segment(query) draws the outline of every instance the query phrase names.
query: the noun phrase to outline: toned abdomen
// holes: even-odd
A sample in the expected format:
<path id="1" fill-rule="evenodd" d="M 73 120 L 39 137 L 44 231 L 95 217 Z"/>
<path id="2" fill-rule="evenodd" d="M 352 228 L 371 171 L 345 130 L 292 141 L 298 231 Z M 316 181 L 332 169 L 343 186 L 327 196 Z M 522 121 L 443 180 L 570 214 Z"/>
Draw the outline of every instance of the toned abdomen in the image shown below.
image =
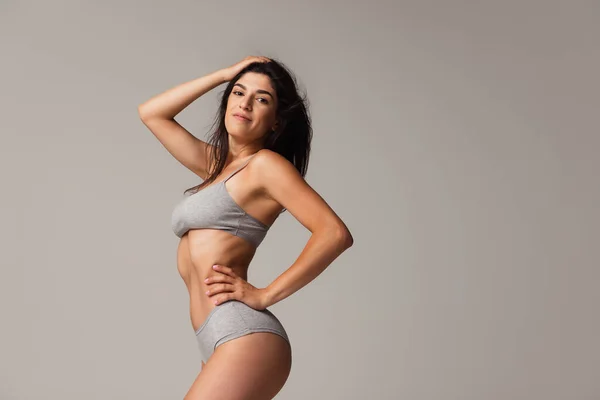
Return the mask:
<path id="1" fill-rule="evenodd" d="M 187 232 L 181 239 L 177 249 L 177 269 L 189 292 L 190 304 L 190 317 L 193 329 L 197 330 L 202 324 L 206 317 L 215 306 L 213 302 L 219 295 L 208 297 L 205 293 L 212 285 L 204 284 L 204 279 L 210 276 L 222 274 L 211 269 L 214 264 L 224 265 L 233 269 L 235 274 L 243 279 L 247 279 L 248 267 L 255 253 L 254 247 L 245 240 L 222 231 L 210 229 L 198 229 Z"/>

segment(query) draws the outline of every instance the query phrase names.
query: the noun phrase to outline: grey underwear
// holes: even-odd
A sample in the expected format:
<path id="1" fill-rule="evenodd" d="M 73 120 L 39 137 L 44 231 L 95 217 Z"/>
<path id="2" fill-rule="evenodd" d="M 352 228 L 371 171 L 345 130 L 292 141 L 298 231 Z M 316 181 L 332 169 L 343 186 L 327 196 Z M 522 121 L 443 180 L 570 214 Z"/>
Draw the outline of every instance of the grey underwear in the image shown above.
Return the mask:
<path id="1" fill-rule="evenodd" d="M 287 334 L 282 324 L 268 309 L 262 310 L 255 310 L 244 303 L 236 300 L 229 300 L 214 307 L 208 315 L 203 323 L 195 333 L 203 362 L 206 363 L 208 359 L 219 345 L 236 338 L 255 332 L 269 332 L 274 333 L 284 338 L 289 344 L 290 342 Z"/>

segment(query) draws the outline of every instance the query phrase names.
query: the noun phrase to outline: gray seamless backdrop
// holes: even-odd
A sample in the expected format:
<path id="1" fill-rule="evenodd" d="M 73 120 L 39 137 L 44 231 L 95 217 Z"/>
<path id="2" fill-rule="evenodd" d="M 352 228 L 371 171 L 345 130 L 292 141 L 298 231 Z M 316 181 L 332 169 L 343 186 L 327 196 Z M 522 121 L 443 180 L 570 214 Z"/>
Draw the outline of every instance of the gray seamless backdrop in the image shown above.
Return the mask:
<path id="1" fill-rule="evenodd" d="M 251 54 L 278 57 L 295 72 L 310 101 L 314 127 L 313 149 L 307 180 L 348 224 L 356 243 L 312 283 L 271 308 L 288 329 L 293 346 L 293 372 L 277 399 L 533 400 L 600 399 L 599 181 L 600 5 L 594 1 L 229 1 L 5 1 L 0 2 L 2 146 L 0 156 L 2 185 L 0 275 L 0 399 L 182 399 L 199 371 L 199 356 L 188 312 L 188 294 L 175 266 L 177 238 L 170 229 L 170 213 L 184 190 L 200 181 L 168 153 L 138 119 L 137 105 L 172 86 L 230 65 Z M 287 212 L 276 222 L 251 264 L 249 281 L 264 288 L 294 262 L 311 234 Z M 206 137 L 223 85 L 194 103 L 176 118 L 197 137 Z"/>

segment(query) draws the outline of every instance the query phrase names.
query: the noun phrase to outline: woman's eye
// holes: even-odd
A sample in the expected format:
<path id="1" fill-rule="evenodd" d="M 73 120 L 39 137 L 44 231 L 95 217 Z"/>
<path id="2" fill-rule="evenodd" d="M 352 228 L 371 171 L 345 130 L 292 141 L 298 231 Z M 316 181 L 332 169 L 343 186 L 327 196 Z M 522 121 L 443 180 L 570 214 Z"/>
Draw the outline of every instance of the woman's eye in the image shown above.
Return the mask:
<path id="1" fill-rule="evenodd" d="M 269 101 L 267 99 L 263 98 L 258 98 L 258 99 L 263 101 L 260 101 L 264 104 L 269 104 Z M 243 95 L 243 93 L 239 91 L 233 91 L 231 92 L 235 95 Z"/>

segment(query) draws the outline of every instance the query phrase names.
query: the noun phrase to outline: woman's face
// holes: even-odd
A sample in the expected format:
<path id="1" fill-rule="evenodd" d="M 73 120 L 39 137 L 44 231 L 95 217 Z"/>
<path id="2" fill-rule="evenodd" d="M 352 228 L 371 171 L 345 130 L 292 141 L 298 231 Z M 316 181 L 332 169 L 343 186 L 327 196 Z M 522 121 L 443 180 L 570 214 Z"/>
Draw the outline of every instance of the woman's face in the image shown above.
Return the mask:
<path id="1" fill-rule="evenodd" d="M 225 125 L 229 134 L 238 137 L 244 141 L 251 141 L 260 139 L 268 132 L 277 127 L 276 120 L 277 100 L 275 91 L 271 85 L 269 77 L 263 74 L 248 72 L 241 77 L 233 87 L 227 101 L 227 108 L 225 116 Z M 237 113 L 250 119 L 240 118 L 235 116 Z"/>

